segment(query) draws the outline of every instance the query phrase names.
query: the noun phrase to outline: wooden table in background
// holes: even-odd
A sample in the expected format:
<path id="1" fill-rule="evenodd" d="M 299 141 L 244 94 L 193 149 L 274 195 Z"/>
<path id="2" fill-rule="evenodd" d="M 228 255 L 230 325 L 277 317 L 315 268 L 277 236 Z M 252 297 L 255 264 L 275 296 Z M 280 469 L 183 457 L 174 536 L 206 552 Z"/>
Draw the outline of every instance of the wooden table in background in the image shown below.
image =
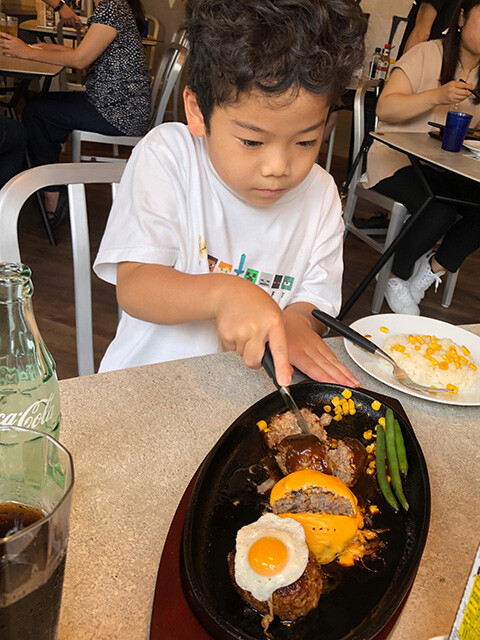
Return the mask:
<path id="1" fill-rule="evenodd" d="M 27 60 L 5 55 L 0 53 L 0 75 L 11 77 L 18 79 L 9 101 L 4 103 L 11 113 L 12 112 L 24 94 L 31 81 L 35 79 L 43 79 L 42 91 L 48 91 L 52 79 L 62 71 L 62 66 Z"/>

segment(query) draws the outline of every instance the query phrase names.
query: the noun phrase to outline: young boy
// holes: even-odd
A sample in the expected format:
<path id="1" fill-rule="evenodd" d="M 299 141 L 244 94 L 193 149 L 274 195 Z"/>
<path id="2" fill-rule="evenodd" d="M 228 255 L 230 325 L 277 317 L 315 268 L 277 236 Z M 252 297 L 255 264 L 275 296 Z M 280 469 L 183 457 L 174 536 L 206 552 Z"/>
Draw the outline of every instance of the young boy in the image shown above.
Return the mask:
<path id="1" fill-rule="evenodd" d="M 235 349 L 248 367 L 259 367 L 267 340 L 270 345 L 280 385 L 290 384 L 293 365 L 315 380 L 358 386 L 358 380 L 336 359 L 317 333 L 325 329 L 310 316 L 315 306 L 331 314 L 338 313 L 341 297 L 343 223 L 337 190 L 331 177 L 315 163 L 329 109 L 362 62 L 365 18 L 354 0 L 186 0 L 187 30 L 190 47 L 188 86 L 183 93 L 187 124 L 166 123 L 153 130 L 137 145 L 126 168 L 94 266 L 98 276 L 117 285 L 117 299 L 123 311 L 115 339 L 109 347 L 100 366 L 102 371 Z"/>

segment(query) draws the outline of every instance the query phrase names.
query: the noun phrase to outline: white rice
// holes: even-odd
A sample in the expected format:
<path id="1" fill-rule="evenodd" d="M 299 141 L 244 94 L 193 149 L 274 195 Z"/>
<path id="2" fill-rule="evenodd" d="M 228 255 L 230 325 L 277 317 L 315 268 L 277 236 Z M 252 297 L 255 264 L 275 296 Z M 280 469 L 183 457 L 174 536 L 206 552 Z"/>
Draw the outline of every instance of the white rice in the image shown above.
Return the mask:
<path id="1" fill-rule="evenodd" d="M 460 391 L 468 389 L 477 384 L 479 375 L 477 365 L 471 358 L 466 349 L 447 338 L 436 338 L 435 336 L 421 335 L 422 336 L 401 334 L 388 338 L 382 348 L 405 370 L 412 380 L 423 385 L 444 388 L 451 384 Z M 443 368 L 439 368 L 438 363 L 442 363 Z M 399 350 L 397 345 L 401 345 Z M 446 363 L 448 367 L 444 368 Z"/>

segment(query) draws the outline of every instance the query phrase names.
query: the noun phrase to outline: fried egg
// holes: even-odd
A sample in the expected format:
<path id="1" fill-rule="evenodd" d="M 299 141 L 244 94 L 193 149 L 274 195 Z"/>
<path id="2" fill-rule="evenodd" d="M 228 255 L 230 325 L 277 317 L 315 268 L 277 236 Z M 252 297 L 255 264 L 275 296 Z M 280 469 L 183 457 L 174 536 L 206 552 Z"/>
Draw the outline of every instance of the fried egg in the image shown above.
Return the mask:
<path id="1" fill-rule="evenodd" d="M 259 601 L 267 601 L 276 589 L 287 586 L 299 579 L 304 572 L 307 565 L 309 553 L 305 538 L 305 533 L 301 524 L 290 518 L 283 518 L 267 512 L 256 521 L 243 527 L 237 532 L 236 541 L 235 564 L 235 579 L 239 587 L 249 592 Z"/>

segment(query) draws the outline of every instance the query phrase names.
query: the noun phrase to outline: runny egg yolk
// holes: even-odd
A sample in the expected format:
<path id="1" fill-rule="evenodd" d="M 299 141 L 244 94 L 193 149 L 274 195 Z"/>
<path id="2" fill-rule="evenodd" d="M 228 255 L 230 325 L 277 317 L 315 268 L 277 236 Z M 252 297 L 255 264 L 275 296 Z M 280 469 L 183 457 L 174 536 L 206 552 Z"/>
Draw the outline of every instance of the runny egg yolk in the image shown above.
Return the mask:
<path id="1" fill-rule="evenodd" d="M 281 572 L 287 564 L 288 553 L 286 545 L 279 539 L 272 537 L 262 537 L 255 541 L 251 546 L 248 555 L 248 561 L 253 571 L 259 575 L 264 576 L 274 576 Z"/>

